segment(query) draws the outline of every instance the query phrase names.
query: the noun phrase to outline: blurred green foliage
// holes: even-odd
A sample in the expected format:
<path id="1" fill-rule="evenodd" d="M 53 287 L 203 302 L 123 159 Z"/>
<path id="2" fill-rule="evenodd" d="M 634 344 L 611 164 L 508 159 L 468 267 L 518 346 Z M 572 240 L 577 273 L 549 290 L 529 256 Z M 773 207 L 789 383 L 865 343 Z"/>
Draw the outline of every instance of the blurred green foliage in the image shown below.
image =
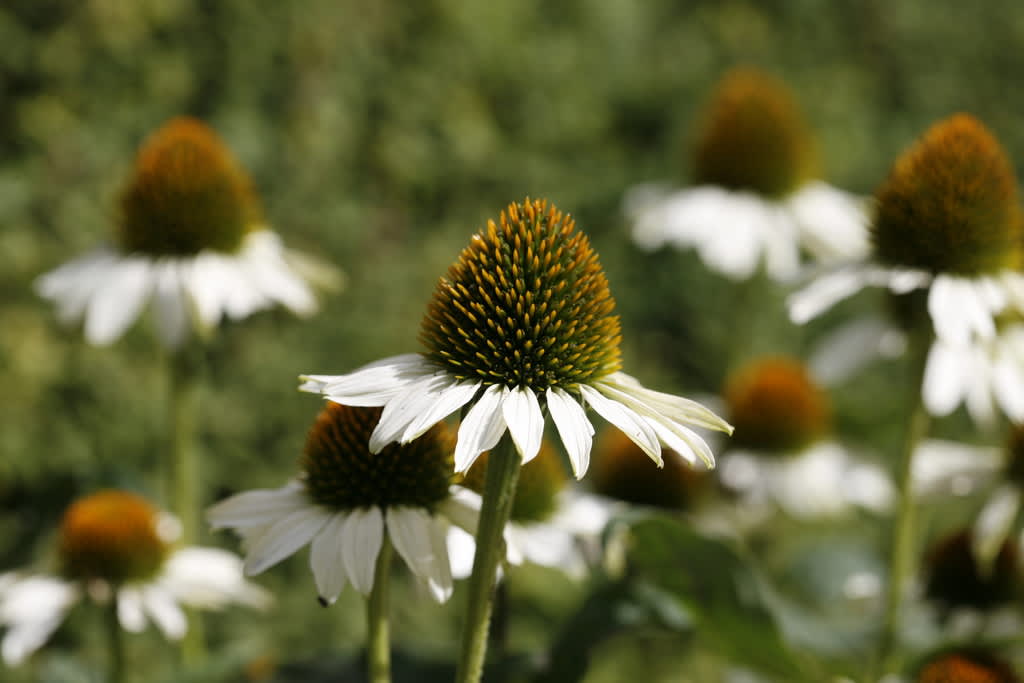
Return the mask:
<path id="1" fill-rule="evenodd" d="M 1024 93 L 1017 87 L 1024 57 L 1024 9 L 1017 0 L 979 3 L 788 0 L 763 1 L 455 0 L 397 1 L 311 0 L 293 3 L 264 0 L 9 0 L 0 7 L 0 297 L 0 568 L 47 565 L 55 522 L 72 496 L 102 486 L 126 486 L 155 496 L 166 439 L 165 366 L 146 323 L 110 348 L 87 348 L 76 330 L 63 330 L 32 290 L 32 279 L 111 236 L 117 193 L 143 137 L 175 114 L 194 114 L 213 124 L 253 175 L 270 222 L 290 246 L 322 256 L 346 269 L 349 285 L 308 322 L 275 312 L 225 327 L 209 349 L 202 426 L 203 474 L 209 501 L 240 489 L 280 485 L 292 472 L 319 400 L 294 391 L 299 372 L 341 373 L 380 356 L 414 350 L 420 317 L 435 281 L 472 233 L 510 201 L 543 195 L 574 215 L 602 256 L 623 319 L 625 367 L 653 387 L 689 393 L 716 392 L 727 370 L 755 352 L 804 352 L 838 317 L 828 316 L 805 332 L 788 325 L 781 306 L 784 294 L 761 281 L 739 287 L 706 272 L 691 254 L 640 253 L 631 246 L 619 203 L 627 187 L 649 179 L 685 183 L 692 123 L 710 86 L 732 65 L 758 65 L 790 83 L 817 134 L 829 181 L 867 194 L 880 182 L 893 158 L 935 119 L 965 109 L 991 126 L 1015 160 L 1024 159 Z M 280 595 L 272 613 L 214 615 L 207 626 L 229 681 L 281 666 L 278 680 L 319 680 L 309 671 L 354 666 L 362 640 L 361 601 L 349 593 L 331 610 L 316 610 L 309 570 L 295 558 L 261 580 Z M 889 362 L 858 378 L 836 399 L 840 428 L 848 438 L 889 452 L 901 433 L 903 365 Z M 513 575 L 510 652 L 541 653 L 586 592 L 543 569 Z M 703 650 L 685 653 L 625 634 L 595 659 L 590 681 L 614 680 L 615 660 L 646 668 L 647 681 L 713 680 L 721 666 Z M 451 662 L 459 599 L 444 609 L 424 599 L 396 600 L 395 636 L 406 654 Z M 87 680 L 63 654 L 36 663 L 39 680 Z M 170 661 L 152 632 L 129 643 L 136 664 Z M 96 636 L 86 627 L 64 629 L 57 643 L 94 655 Z M 744 638 L 759 639 L 759 622 L 743 623 Z M 682 572 L 685 554 L 669 561 Z"/>

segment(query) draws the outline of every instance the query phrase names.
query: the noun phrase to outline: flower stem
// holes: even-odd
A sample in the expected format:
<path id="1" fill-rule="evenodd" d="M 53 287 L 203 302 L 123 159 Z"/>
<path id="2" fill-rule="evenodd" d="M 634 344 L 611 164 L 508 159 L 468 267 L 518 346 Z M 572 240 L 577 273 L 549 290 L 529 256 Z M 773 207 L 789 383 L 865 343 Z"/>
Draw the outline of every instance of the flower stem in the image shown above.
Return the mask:
<path id="1" fill-rule="evenodd" d="M 918 444 L 928 431 L 929 417 L 921 399 L 921 388 L 927 354 L 927 346 L 919 340 L 913 340 L 919 343 L 911 345 L 910 352 L 915 365 L 912 409 L 909 416 L 898 475 L 898 496 L 891 551 L 884 625 L 881 639 L 879 660 L 885 672 L 892 669 L 900 632 L 904 592 L 909 579 L 913 575 L 914 543 L 913 457 Z"/>
<path id="2" fill-rule="evenodd" d="M 469 591 L 460 657 L 456 671 L 456 683 L 477 683 L 481 678 L 486 651 L 490 619 L 498 566 L 504 552 L 503 532 L 510 515 L 521 464 L 521 459 L 513 444 L 510 435 L 506 433 L 488 457 L 486 478 L 476 538 L 476 547 L 472 572 L 468 584 Z"/>
<path id="3" fill-rule="evenodd" d="M 196 449 L 196 426 L 198 414 L 201 371 L 201 358 L 197 350 L 184 349 L 171 353 L 169 364 L 169 444 L 169 486 L 172 509 L 182 525 L 182 542 L 186 545 L 192 545 L 198 541 L 200 533 L 199 512 L 202 498 L 199 488 L 199 464 Z M 188 610 L 189 627 L 182 641 L 182 657 L 185 664 L 191 666 L 199 664 L 205 657 L 205 646 L 201 618 L 192 610 Z"/>
<path id="4" fill-rule="evenodd" d="M 104 610 L 104 619 L 107 630 L 109 651 L 108 656 L 108 683 L 122 683 L 125 679 L 125 664 L 123 634 L 118 615 L 118 595 L 115 587 L 111 600 Z"/>
<path id="5" fill-rule="evenodd" d="M 389 608 L 389 580 L 390 568 L 393 551 L 390 541 L 386 534 L 377 559 L 373 587 L 367 601 L 368 647 L 368 659 L 369 683 L 390 683 L 391 678 L 390 667 Z"/>

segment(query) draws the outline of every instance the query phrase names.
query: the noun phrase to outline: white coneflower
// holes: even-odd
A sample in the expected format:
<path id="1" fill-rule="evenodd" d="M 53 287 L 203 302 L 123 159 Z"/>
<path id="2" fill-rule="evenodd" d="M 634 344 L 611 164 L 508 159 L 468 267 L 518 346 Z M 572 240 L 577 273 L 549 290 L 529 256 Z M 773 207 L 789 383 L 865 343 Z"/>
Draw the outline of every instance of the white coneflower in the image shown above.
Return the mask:
<path id="1" fill-rule="evenodd" d="M 693 158 L 694 187 L 679 192 L 647 185 L 635 188 L 626 196 L 625 209 L 633 224 L 633 239 L 642 247 L 652 249 L 667 245 L 695 249 L 707 266 L 735 280 L 750 278 L 762 264 L 769 275 L 778 280 L 790 280 L 799 273 L 802 250 L 818 263 L 859 258 L 867 252 L 866 218 L 863 200 L 815 179 L 816 163 L 813 139 L 785 85 L 754 69 L 739 69 L 729 72 L 720 83 L 705 116 Z"/>
<path id="2" fill-rule="evenodd" d="M 301 476 L 280 489 L 247 491 L 220 502 L 206 512 L 214 528 L 233 528 L 246 539 L 245 572 L 250 575 L 262 572 L 309 544 L 311 568 L 322 605 L 333 603 L 348 582 L 364 596 L 374 590 L 374 574 L 382 548 L 394 546 L 415 576 L 426 584 L 434 598 L 443 603 L 452 593 L 452 577 L 446 542 L 447 530 L 452 523 L 474 533 L 480 499 L 472 492 L 451 486 L 453 445 L 444 425 L 437 425 L 409 444 L 393 444 L 372 455 L 368 449 L 369 438 L 380 417 L 381 409 L 327 404 L 311 429 L 303 455 Z"/>
<path id="3" fill-rule="evenodd" d="M 933 415 L 946 415 L 964 401 L 976 419 L 988 420 L 995 402 L 1011 419 L 1024 419 L 1024 391 L 1020 390 L 1022 348 L 1020 328 L 1011 322 L 1000 334 L 1001 321 L 1024 313 L 1024 275 L 1019 272 L 1022 233 L 1014 173 L 1002 148 L 982 124 L 969 115 L 960 114 L 935 124 L 920 141 L 898 159 L 887 181 L 877 191 L 872 225 L 873 255 L 863 262 L 842 267 L 817 279 L 790 299 L 790 315 L 798 324 L 809 320 L 839 301 L 868 286 L 880 286 L 899 296 L 926 289 L 927 313 L 936 337 L 929 353 L 922 388 L 925 405 Z"/>
<path id="4" fill-rule="evenodd" d="M 528 200 L 510 206 L 473 239 L 439 283 L 420 330 L 426 352 L 386 358 L 342 376 L 309 375 L 301 387 L 342 404 L 384 406 L 383 415 L 369 442 L 372 452 L 395 440 L 405 444 L 460 408 L 470 406 L 459 428 L 454 464 L 457 472 L 466 472 L 481 453 L 493 449 L 507 429 L 524 463 L 534 458 L 540 447 L 547 410 L 566 449 L 575 475 L 582 478 L 588 467 L 594 429 L 585 413 L 588 406 L 632 438 L 651 458 L 660 463 L 662 443 L 692 463 L 714 464 L 711 450 L 690 425 L 731 432 L 727 423 L 695 401 L 643 388 L 636 379 L 620 371 L 620 328 L 603 270 L 585 235 L 576 229 L 574 221 L 546 202 Z"/>
<path id="5" fill-rule="evenodd" d="M 173 548 L 178 526 L 174 519 L 160 513 L 139 496 L 123 491 L 105 490 L 80 499 L 67 508 L 62 525 L 59 544 L 60 576 L 16 572 L 0 576 L 0 626 L 7 628 L 1 644 L 4 662 L 15 666 L 44 644 L 61 624 L 73 606 L 86 597 L 113 605 L 122 629 L 140 632 L 151 619 L 168 638 L 178 639 L 184 636 L 188 624 L 181 605 L 215 610 L 233 602 L 261 608 L 269 602 L 269 594 L 244 579 L 241 560 L 229 552 L 213 548 L 189 547 Z"/>
<path id="6" fill-rule="evenodd" d="M 330 267 L 285 248 L 279 237 L 265 226 L 248 177 L 212 129 L 196 119 L 181 117 L 172 119 L 149 138 L 139 152 L 133 175 L 121 195 L 121 209 L 113 244 L 103 246 L 38 278 L 37 292 L 56 303 L 58 316 L 65 323 L 83 323 L 87 341 L 101 346 L 117 340 L 151 301 L 161 343 L 177 349 L 194 330 L 204 333 L 215 327 L 224 316 L 240 320 L 259 310 L 280 304 L 303 316 L 317 309 L 311 284 L 336 285 L 340 275 Z"/>
<path id="7" fill-rule="evenodd" d="M 729 418 L 736 428 L 730 447 L 721 457 L 720 477 L 726 486 L 740 492 L 749 504 L 772 502 L 794 517 L 808 518 L 839 514 L 856 505 L 879 513 L 887 510 L 893 499 L 893 486 L 882 468 L 858 459 L 843 445 L 829 438 L 830 407 L 826 394 L 819 388 L 803 365 L 794 359 L 780 356 L 758 358 L 740 369 L 727 381 L 724 393 Z"/>

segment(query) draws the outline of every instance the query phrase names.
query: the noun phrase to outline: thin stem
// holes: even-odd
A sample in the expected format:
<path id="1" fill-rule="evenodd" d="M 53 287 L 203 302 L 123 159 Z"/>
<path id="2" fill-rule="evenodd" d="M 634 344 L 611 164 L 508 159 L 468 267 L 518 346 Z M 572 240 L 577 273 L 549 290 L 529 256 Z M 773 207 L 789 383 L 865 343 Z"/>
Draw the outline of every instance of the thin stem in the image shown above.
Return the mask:
<path id="1" fill-rule="evenodd" d="M 393 551 L 390 541 L 386 534 L 377 559 L 373 587 L 367 601 L 368 647 L 368 661 L 369 683 L 390 683 L 391 678 L 390 669 L 389 606 L 389 580 L 390 568 Z"/>
<path id="2" fill-rule="evenodd" d="M 185 349 L 171 353 L 169 365 L 169 440 L 170 446 L 168 467 L 170 474 L 169 488 L 172 507 L 182 526 L 182 542 L 188 546 L 198 542 L 200 534 L 200 509 L 202 501 L 200 487 L 199 464 L 196 447 L 196 430 L 198 414 L 201 370 L 200 355 L 196 350 Z M 189 626 L 182 641 L 182 661 L 189 666 L 199 665 L 205 657 L 205 642 L 201 617 L 193 610 L 188 610 Z"/>
<path id="3" fill-rule="evenodd" d="M 477 683 L 481 677 L 486 653 L 488 632 L 498 565 L 504 553 L 503 531 L 510 515 L 520 468 L 521 460 L 508 433 L 488 457 L 486 480 L 476 539 L 476 547 L 472 574 L 469 580 L 467 609 L 462 641 L 461 653 L 456 672 L 456 683 Z"/>
<path id="4" fill-rule="evenodd" d="M 914 504 L 912 475 L 914 454 L 919 443 L 926 435 L 929 425 L 929 417 L 922 403 L 921 391 L 927 348 L 920 340 L 909 348 L 915 365 L 912 409 L 909 416 L 898 475 L 898 499 L 891 551 L 885 617 L 880 648 L 880 660 L 885 672 L 893 667 L 899 636 L 905 587 L 914 571 Z"/>
<path id="5" fill-rule="evenodd" d="M 116 586 L 113 590 L 113 595 L 108 605 L 104 609 L 104 619 L 107 630 L 108 640 L 108 683 L 123 683 L 125 679 L 125 662 L 123 634 L 118 615 L 118 599 Z"/>

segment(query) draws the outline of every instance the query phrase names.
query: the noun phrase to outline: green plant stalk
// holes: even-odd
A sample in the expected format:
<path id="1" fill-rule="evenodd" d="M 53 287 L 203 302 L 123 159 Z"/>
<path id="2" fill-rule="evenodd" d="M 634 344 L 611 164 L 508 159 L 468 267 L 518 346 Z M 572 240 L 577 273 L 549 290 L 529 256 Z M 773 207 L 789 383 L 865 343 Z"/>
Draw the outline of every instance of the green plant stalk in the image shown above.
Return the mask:
<path id="1" fill-rule="evenodd" d="M 200 356 L 195 349 L 183 349 L 172 353 L 169 360 L 169 424 L 170 428 L 169 485 L 172 509 L 182 525 L 181 541 L 186 545 L 196 544 L 200 536 L 200 509 L 202 500 L 196 439 L 201 373 Z M 182 642 L 182 658 L 186 666 L 197 666 L 205 657 L 205 642 L 201 617 L 193 610 L 187 610 L 189 625 Z"/>
<path id="2" fill-rule="evenodd" d="M 505 550 L 503 532 L 510 515 L 522 460 L 507 432 L 495 449 L 490 452 L 477 534 L 473 568 L 468 587 L 468 597 L 460 656 L 456 670 L 456 683 L 477 683 L 481 678 L 486 652 L 490 619 L 498 566 Z"/>
<path id="3" fill-rule="evenodd" d="M 123 633 L 118 614 L 118 605 L 117 588 L 116 585 L 113 589 L 113 595 L 108 605 L 104 606 L 104 620 L 107 631 L 108 641 L 108 683 L 123 683 L 125 679 L 125 659 Z"/>
<path id="4" fill-rule="evenodd" d="M 909 348 L 915 365 L 913 376 L 917 381 L 912 394 L 914 398 L 908 422 L 899 467 L 897 484 L 898 488 L 896 516 L 892 542 L 884 621 L 879 654 L 879 661 L 883 668 L 882 674 L 890 670 L 896 663 L 897 646 L 902 619 L 903 602 L 906 585 L 914 570 L 914 520 L 915 512 L 912 475 L 914 454 L 919 443 L 926 436 L 930 420 L 922 402 L 921 389 L 927 355 L 927 346 L 919 340 Z"/>
<path id="5" fill-rule="evenodd" d="M 390 661 L 389 606 L 389 577 L 393 548 L 386 533 L 377 559 L 373 587 L 367 600 L 368 656 L 368 683 L 390 683 L 391 678 Z"/>

